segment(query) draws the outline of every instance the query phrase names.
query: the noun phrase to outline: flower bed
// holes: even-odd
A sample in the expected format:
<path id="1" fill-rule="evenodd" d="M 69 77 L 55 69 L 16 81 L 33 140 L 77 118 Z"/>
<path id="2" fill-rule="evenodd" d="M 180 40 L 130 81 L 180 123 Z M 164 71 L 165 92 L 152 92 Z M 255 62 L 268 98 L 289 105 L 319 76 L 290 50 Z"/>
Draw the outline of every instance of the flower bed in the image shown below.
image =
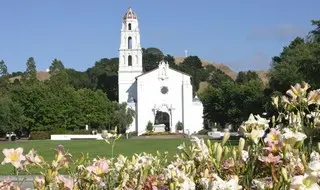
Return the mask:
<path id="1" fill-rule="evenodd" d="M 153 155 L 145 153 L 137 154 L 130 158 L 121 155 L 109 158 L 98 158 L 91 160 L 85 155 L 74 161 L 71 154 L 65 152 L 62 145 L 57 147 L 53 161 L 47 162 L 33 150 L 24 156 L 22 148 L 2 150 L 5 158 L 2 164 L 12 164 L 16 175 L 22 170 L 27 171 L 33 167 L 41 168 L 42 173 L 34 179 L 35 189 L 140 189 L 144 190 L 153 189 L 186 189 L 190 190 L 197 189 L 231 189 L 320 189 L 319 183 L 320 179 L 320 145 L 313 147 L 313 137 L 320 125 L 320 114 L 319 110 L 320 100 L 320 90 L 310 92 L 308 84 L 302 83 L 291 87 L 286 96 L 280 97 L 273 97 L 273 104 L 279 113 L 270 119 L 263 118 L 258 115 L 250 115 L 249 119 L 240 126 L 240 131 L 245 138 L 240 138 L 238 146 L 229 146 L 228 140 L 231 134 L 226 133 L 220 142 L 205 141 L 196 137 L 192 137 L 190 147 L 183 144 L 177 147 L 180 151 L 171 162 L 167 160 L 167 153 L 160 153 Z M 116 141 L 120 136 L 106 133 L 101 136 L 111 145 L 111 152 L 115 147 Z M 10 181 L 1 181 L 0 188 L 19 189 L 18 184 L 14 184 Z M 60 171 L 65 169 L 70 173 L 67 177 L 60 175 Z"/>

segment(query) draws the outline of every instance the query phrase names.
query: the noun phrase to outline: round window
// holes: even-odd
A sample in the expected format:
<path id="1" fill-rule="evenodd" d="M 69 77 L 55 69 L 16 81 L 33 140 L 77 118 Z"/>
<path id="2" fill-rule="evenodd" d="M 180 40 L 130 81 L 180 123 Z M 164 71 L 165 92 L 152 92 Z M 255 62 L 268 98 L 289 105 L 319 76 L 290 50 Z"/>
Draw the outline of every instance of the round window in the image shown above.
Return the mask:
<path id="1" fill-rule="evenodd" d="M 161 93 L 163 94 L 167 94 L 168 92 L 168 87 L 164 86 L 162 87 L 161 88 Z"/>

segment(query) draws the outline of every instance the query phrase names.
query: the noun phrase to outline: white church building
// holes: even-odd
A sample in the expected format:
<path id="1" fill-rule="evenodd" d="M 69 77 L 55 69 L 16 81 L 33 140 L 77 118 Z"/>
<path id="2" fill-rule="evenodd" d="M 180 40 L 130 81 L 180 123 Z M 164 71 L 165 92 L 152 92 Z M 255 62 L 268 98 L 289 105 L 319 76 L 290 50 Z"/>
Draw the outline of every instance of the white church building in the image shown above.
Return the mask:
<path id="1" fill-rule="evenodd" d="M 203 128 L 203 105 L 197 96 L 193 98 L 193 90 L 191 82 L 191 76 L 176 70 L 170 68 L 168 64 L 164 61 L 160 62 L 158 68 L 143 74 L 142 52 L 138 20 L 136 13 L 135 14 L 130 7 L 123 17 L 121 32 L 121 38 L 119 52 L 119 69 L 118 71 L 119 103 L 126 102 L 136 113 L 134 120 L 127 131 L 128 132 L 136 131 L 140 135 L 146 132 L 146 127 L 149 121 L 160 131 L 165 131 L 176 132 L 176 124 L 182 121 L 184 128 L 183 133 L 192 134 L 199 131 Z"/>

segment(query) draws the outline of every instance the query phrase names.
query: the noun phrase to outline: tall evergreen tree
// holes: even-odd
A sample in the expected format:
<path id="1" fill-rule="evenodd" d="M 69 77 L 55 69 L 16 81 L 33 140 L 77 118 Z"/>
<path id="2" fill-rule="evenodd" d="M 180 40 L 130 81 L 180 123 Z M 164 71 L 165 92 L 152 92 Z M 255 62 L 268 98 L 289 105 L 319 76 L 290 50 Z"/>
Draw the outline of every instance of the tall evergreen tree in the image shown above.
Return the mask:
<path id="1" fill-rule="evenodd" d="M 49 68 L 50 79 L 49 84 L 55 86 L 66 86 L 70 83 L 69 82 L 68 74 L 61 60 L 54 59 L 50 67 Z"/>
<path id="2" fill-rule="evenodd" d="M 33 82 L 37 80 L 37 74 L 36 65 L 35 61 L 33 57 L 31 57 L 27 60 L 26 65 L 26 70 L 22 77 L 23 81 L 28 81 Z"/>
<path id="3" fill-rule="evenodd" d="M 49 68 L 49 74 L 52 74 L 50 75 L 57 73 L 62 70 L 66 69 L 65 68 L 61 60 L 55 59 L 54 59 L 50 67 Z"/>
<path id="4" fill-rule="evenodd" d="M 1 95 L 5 94 L 8 89 L 9 85 L 9 76 L 6 64 L 5 63 L 2 59 L 0 62 L 0 95 Z"/>
<path id="5" fill-rule="evenodd" d="M 3 76 L 7 76 L 8 74 L 8 70 L 6 65 L 4 61 L 2 59 L 0 62 L 0 75 Z"/>

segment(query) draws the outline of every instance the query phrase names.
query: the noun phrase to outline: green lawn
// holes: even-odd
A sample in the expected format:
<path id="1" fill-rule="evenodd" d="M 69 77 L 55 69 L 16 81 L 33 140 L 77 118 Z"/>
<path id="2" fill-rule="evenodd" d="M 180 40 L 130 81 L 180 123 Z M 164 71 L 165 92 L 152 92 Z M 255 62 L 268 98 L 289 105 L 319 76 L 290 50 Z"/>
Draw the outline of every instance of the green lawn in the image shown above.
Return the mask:
<path id="1" fill-rule="evenodd" d="M 47 161 L 51 161 L 53 159 L 55 150 L 58 145 L 62 144 L 65 148 L 66 151 L 72 154 L 74 161 L 83 153 L 87 154 L 88 153 L 91 158 L 97 157 L 97 156 L 109 158 L 111 157 L 111 145 L 102 140 L 84 140 L 62 141 L 40 140 L 32 140 L 28 141 L 20 141 L 8 142 L 0 141 L 0 161 L 1 163 L 4 157 L 1 151 L 5 148 L 13 148 L 22 147 L 24 150 L 23 154 L 27 154 L 32 147 Z M 190 139 L 119 139 L 116 143 L 114 151 L 114 156 L 121 154 L 127 156 L 131 156 L 136 153 L 140 153 L 145 152 L 154 154 L 158 151 L 162 153 L 168 151 L 170 159 L 178 152 L 177 146 L 184 142 L 188 145 L 190 143 Z M 7 175 L 13 173 L 13 166 L 8 164 L 4 165 L 0 165 L 0 175 Z M 238 141 L 231 140 L 226 143 L 232 146 L 237 145 Z M 36 169 L 35 173 L 39 172 Z"/>
<path id="2" fill-rule="evenodd" d="M 39 154 L 44 157 L 45 160 L 53 160 L 54 150 L 57 146 L 57 145 L 62 144 L 65 148 L 65 150 L 71 153 L 75 159 L 80 157 L 81 153 L 89 153 L 90 157 L 102 156 L 107 157 L 111 157 L 111 146 L 104 141 L 88 140 L 59 141 L 43 140 L 36 140 L 32 141 L 26 141 L 4 142 L 0 142 L 0 150 L 2 151 L 5 148 L 11 148 L 24 147 L 24 155 L 32 148 L 38 151 Z M 131 156 L 136 153 L 140 153 L 145 152 L 154 154 L 157 150 L 161 152 L 168 151 L 171 157 L 177 153 L 177 146 L 183 142 L 189 142 L 189 139 L 121 139 L 116 142 L 114 153 L 115 155 L 122 154 L 126 156 Z M 12 166 L 8 165 L 0 165 L 0 175 L 7 174 L 12 174 Z M 4 159 L 2 152 L 0 154 L 0 163 Z"/>

